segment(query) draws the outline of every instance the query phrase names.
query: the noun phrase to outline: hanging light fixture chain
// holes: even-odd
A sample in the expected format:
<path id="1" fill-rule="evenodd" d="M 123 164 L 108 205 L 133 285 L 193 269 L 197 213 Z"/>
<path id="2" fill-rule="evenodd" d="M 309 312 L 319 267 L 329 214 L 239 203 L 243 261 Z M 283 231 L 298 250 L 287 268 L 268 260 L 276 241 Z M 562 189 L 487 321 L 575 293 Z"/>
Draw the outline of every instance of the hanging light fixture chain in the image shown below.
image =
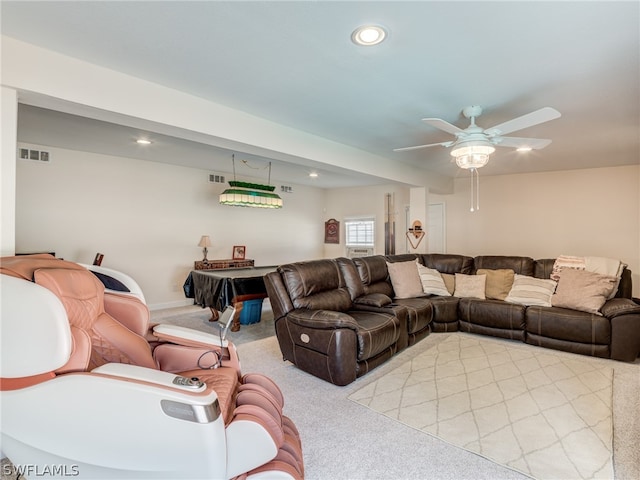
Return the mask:
<path id="1" fill-rule="evenodd" d="M 235 154 L 232 154 L 232 161 L 233 175 L 234 181 L 236 181 L 236 177 L 235 160 Z"/>

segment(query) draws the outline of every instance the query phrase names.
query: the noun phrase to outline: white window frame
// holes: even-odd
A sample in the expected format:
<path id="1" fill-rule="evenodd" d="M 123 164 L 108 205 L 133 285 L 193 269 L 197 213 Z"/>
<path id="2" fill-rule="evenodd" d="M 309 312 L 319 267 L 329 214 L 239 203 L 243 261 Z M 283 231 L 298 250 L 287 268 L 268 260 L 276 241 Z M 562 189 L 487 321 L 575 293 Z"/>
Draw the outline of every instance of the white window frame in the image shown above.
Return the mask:
<path id="1" fill-rule="evenodd" d="M 345 241 L 346 247 L 366 247 L 375 248 L 375 216 L 364 216 L 362 217 L 345 218 Z M 365 230 L 362 233 L 363 239 L 355 239 L 360 241 L 350 242 L 350 237 L 353 238 L 350 234 L 352 228 L 356 228 L 359 226 Z"/>

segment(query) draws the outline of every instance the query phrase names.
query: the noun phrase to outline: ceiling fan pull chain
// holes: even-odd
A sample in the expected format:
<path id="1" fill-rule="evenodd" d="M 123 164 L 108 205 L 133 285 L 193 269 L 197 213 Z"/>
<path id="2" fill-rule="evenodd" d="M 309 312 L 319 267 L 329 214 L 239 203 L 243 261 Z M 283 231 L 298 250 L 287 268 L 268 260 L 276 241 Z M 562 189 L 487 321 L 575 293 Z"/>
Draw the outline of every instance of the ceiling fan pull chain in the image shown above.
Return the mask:
<path id="1" fill-rule="evenodd" d="M 471 202 L 470 212 L 478 211 L 480 209 L 479 204 L 479 173 L 477 168 L 471 168 L 470 171 L 471 188 L 470 189 L 470 204 Z M 475 185 L 474 182 L 474 174 L 475 176 Z M 475 195 L 473 194 L 475 189 Z"/>
<path id="2" fill-rule="evenodd" d="M 470 178 L 471 182 L 470 189 L 470 212 L 474 212 L 474 188 L 473 175 L 474 169 L 470 169 Z"/>
<path id="3" fill-rule="evenodd" d="M 476 211 L 480 209 L 479 202 L 479 173 L 477 169 L 474 169 L 476 178 Z"/>

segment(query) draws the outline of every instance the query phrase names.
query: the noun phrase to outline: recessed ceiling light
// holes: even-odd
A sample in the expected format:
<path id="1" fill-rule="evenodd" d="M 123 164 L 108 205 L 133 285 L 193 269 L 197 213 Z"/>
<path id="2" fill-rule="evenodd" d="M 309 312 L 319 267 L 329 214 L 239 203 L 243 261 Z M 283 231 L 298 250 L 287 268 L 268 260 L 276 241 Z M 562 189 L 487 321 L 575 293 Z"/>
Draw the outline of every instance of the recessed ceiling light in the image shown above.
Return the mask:
<path id="1" fill-rule="evenodd" d="M 382 27 L 375 25 L 364 25 L 354 30 L 351 36 L 352 41 L 357 45 L 368 46 L 376 45 L 382 42 L 386 36 L 386 31 Z"/>
<path id="2" fill-rule="evenodd" d="M 136 143 L 143 145 L 148 145 L 152 143 L 150 140 L 144 139 L 140 139 L 136 140 Z"/>
<path id="3" fill-rule="evenodd" d="M 518 147 L 517 150 L 519 152 L 528 152 L 532 150 L 532 147 L 528 146 L 521 146 L 523 147 Z"/>
<path id="4" fill-rule="evenodd" d="M 316 178 L 319 176 L 317 172 L 311 172 L 310 174 L 309 172 L 309 177 Z"/>

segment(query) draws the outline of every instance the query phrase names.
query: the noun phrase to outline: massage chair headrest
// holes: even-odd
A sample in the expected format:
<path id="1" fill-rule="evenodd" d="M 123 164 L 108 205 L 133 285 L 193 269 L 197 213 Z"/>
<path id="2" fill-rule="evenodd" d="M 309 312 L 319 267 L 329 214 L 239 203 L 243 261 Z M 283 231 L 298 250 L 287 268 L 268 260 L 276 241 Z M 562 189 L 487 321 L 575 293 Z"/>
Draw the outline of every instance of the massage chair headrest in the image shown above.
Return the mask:
<path id="1" fill-rule="evenodd" d="M 72 350 L 72 339 L 69 324 L 64 306 L 54 293 L 43 287 L 32 282 L 7 275 L 0 275 L 2 333 L 0 341 L 0 378 L 18 378 L 32 376 L 50 372 L 62 367 L 69 360 Z"/>

